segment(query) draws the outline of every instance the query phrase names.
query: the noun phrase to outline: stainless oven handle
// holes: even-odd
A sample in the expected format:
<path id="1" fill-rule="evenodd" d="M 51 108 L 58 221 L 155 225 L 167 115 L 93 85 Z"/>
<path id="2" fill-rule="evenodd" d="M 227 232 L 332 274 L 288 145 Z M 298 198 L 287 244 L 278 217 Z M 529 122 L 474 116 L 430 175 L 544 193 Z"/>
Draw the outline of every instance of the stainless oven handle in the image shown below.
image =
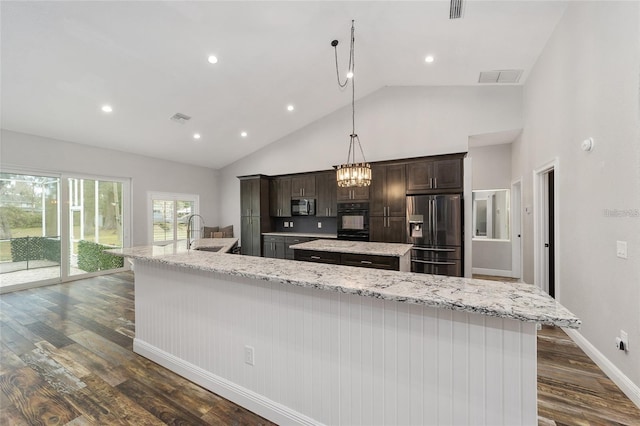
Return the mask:
<path id="1" fill-rule="evenodd" d="M 457 249 L 450 249 L 430 248 L 416 247 L 412 247 L 412 250 L 428 251 L 445 252 L 453 252 Z"/>
<path id="2" fill-rule="evenodd" d="M 419 263 L 437 265 L 456 265 L 456 263 L 454 262 L 446 262 L 430 261 L 426 261 L 414 259 L 410 260 L 415 263 Z"/>

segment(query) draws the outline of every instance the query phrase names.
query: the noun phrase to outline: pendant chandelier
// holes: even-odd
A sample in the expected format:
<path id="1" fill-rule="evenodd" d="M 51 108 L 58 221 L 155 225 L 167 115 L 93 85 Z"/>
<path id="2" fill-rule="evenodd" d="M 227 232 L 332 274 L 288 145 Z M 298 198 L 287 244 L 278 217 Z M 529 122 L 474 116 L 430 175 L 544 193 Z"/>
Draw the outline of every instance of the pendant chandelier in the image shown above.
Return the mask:
<path id="1" fill-rule="evenodd" d="M 372 176 L 370 164 L 366 162 L 361 144 L 358 136 L 355 131 L 355 87 L 354 83 L 355 77 L 354 72 L 355 64 L 354 55 L 355 31 L 354 22 L 352 19 L 349 62 L 349 66 L 346 81 L 341 82 L 339 72 L 337 50 L 338 40 L 333 40 L 330 44 L 334 47 L 336 68 L 336 75 L 340 88 L 345 88 L 351 81 L 352 95 L 351 105 L 352 113 L 352 131 L 350 135 L 350 141 L 347 162 L 338 166 L 336 171 L 337 183 L 339 187 L 361 187 L 370 185 Z M 356 151 L 359 150 L 362 157 L 362 162 L 356 162 Z"/>

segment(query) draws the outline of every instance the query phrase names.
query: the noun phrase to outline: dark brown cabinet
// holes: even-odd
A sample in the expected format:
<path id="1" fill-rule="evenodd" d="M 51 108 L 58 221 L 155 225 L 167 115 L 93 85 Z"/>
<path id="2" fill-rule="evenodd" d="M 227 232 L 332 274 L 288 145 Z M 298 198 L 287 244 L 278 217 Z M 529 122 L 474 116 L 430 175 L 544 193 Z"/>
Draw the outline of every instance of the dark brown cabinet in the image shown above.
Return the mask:
<path id="1" fill-rule="evenodd" d="M 406 239 L 406 216 L 372 216 L 369 221 L 370 225 L 370 242 L 376 242 L 401 243 L 405 243 Z"/>
<path id="2" fill-rule="evenodd" d="M 370 216 L 406 216 L 406 185 L 405 164 L 391 164 L 389 165 L 373 165 L 372 172 L 373 178 L 370 189 Z"/>
<path id="3" fill-rule="evenodd" d="M 263 232 L 270 232 L 269 207 L 269 181 L 265 176 L 259 175 L 239 177 L 241 193 L 241 253 L 244 255 L 260 256 L 262 247 L 261 237 Z"/>
<path id="4" fill-rule="evenodd" d="M 291 217 L 291 178 L 286 177 L 272 179 L 270 182 L 269 199 L 270 197 L 270 217 Z"/>
<path id="5" fill-rule="evenodd" d="M 281 236 L 265 235 L 263 238 L 263 255 L 264 257 L 285 259 L 285 237 Z"/>
<path id="6" fill-rule="evenodd" d="M 407 185 L 407 193 L 413 194 L 448 191 L 462 191 L 463 187 L 463 164 L 462 156 L 455 158 L 427 160 L 422 160 L 409 163 L 406 165 Z"/>
<path id="7" fill-rule="evenodd" d="M 313 174 L 305 174 L 303 175 L 297 175 L 291 177 L 291 197 L 316 197 L 316 176 Z"/>
<path id="8" fill-rule="evenodd" d="M 368 201 L 370 197 L 370 189 L 367 185 L 366 187 L 351 187 L 347 188 L 341 187 L 337 187 L 337 201 Z"/>
<path id="9" fill-rule="evenodd" d="M 290 246 L 301 243 L 315 240 L 318 238 L 306 237 L 286 236 L 284 240 L 285 248 L 285 258 L 293 260 L 294 258 L 294 254 L 295 250 L 291 249 Z"/>
<path id="10" fill-rule="evenodd" d="M 406 169 L 404 163 L 397 164 L 386 164 L 374 165 L 372 171 L 373 176 L 370 193 L 370 241 L 377 242 L 404 243 L 406 230 Z"/>
<path id="11" fill-rule="evenodd" d="M 321 172 L 316 174 L 316 186 L 317 190 L 316 215 L 318 217 L 337 217 L 337 186 L 336 175 L 334 171 L 330 171 L 328 172 Z"/>
<path id="12" fill-rule="evenodd" d="M 302 250 L 298 249 L 294 251 L 295 253 L 295 260 L 306 261 L 318 263 L 337 264 L 341 264 L 341 257 L 340 253 L 329 252 L 308 250 Z"/>

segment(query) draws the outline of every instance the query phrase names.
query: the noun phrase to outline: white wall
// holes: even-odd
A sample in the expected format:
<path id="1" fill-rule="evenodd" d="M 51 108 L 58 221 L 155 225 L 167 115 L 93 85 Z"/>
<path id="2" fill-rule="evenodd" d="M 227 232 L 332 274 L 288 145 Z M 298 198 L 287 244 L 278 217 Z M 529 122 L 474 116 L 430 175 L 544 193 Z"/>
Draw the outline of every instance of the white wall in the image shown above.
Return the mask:
<path id="1" fill-rule="evenodd" d="M 489 133 L 520 128 L 522 124 L 521 107 L 521 86 L 503 87 L 488 86 L 484 87 L 386 87 L 356 102 L 356 130 L 360 137 L 367 160 L 374 161 L 458 152 L 466 152 L 470 135 Z M 222 223 L 232 223 L 239 229 L 239 183 L 236 176 L 256 173 L 278 174 L 328 169 L 346 160 L 351 124 L 350 106 L 339 110 L 221 170 L 220 185 Z"/>
<path id="2" fill-rule="evenodd" d="M 525 84 L 524 97 L 524 132 L 513 148 L 513 176 L 523 176 L 523 206 L 532 206 L 533 170 L 556 157 L 560 161 L 556 177 L 559 193 L 559 222 L 559 281 L 556 285 L 559 292 L 559 301 L 583 320 L 582 335 L 638 387 L 640 380 L 640 217 L 607 217 L 604 209 L 640 209 L 640 133 L 639 128 L 640 2 L 570 2 L 567 10 Z M 533 282 L 533 215 L 524 215 L 524 273 L 526 282 Z M 631 351 L 627 354 L 614 348 L 614 339 L 622 328 L 629 333 Z M 616 257 L 616 240 L 628 241 L 629 257 L 626 261 Z M 590 153 L 581 151 L 580 142 L 587 137 L 595 137 L 595 149 Z"/>
<path id="3" fill-rule="evenodd" d="M 155 191 L 198 194 L 200 198 L 200 211 L 207 224 L 218 225 L 217 171 L 210 169 L 136 155 L 113 150 L 104 149 L 4 130 L 1 130 L 0 159 L 3 170 L 8 167 L 30 171 L 66 172 L 111 177 L 132 178 L 132 245 L 149 244 L 148 230 L 147 191 Z"/>
<path id="4" fill-rule="evenodd" d="M 472 181 L 472 190 L 510 189 L 511 183 L 511 144 L 503 144 L 469 148 L 468 156 L 473 160 Z M 512 261 L 511 250 L 511 241 L 492 241 L 472 240 L 472 263 L 475 273 L 506 276 L 511 276 Z"/>

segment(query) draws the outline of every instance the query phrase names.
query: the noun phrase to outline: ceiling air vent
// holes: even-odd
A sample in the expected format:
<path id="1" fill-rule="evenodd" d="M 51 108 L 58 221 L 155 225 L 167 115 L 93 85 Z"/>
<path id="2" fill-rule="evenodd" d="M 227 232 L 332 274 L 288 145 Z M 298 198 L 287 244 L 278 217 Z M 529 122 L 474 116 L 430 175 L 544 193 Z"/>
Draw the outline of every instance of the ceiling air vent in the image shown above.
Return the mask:
<path id="1" fill-rule="evenodd" d="M 450 3 L 450 19 L 457 19 L 462 17 L 463 7 L 463 0 L 451 0 Z"/>
<path id="2" fill-rule="evenodd" d="M 170 119 L 178 123 L 183 124 L 187 122 L 187 121 L 191 119 L 191 117 L 181 113 L 175 113 Z"/>
<path id="3" fill-rule="evenodd" d="M 478 82 L 481 83 L 505 84 L 510 83 L 518 83 L 521 76 L 524 70 L 498 70 L 496 71 L 491 71 L 481 72 L 479 78 Z"/>

